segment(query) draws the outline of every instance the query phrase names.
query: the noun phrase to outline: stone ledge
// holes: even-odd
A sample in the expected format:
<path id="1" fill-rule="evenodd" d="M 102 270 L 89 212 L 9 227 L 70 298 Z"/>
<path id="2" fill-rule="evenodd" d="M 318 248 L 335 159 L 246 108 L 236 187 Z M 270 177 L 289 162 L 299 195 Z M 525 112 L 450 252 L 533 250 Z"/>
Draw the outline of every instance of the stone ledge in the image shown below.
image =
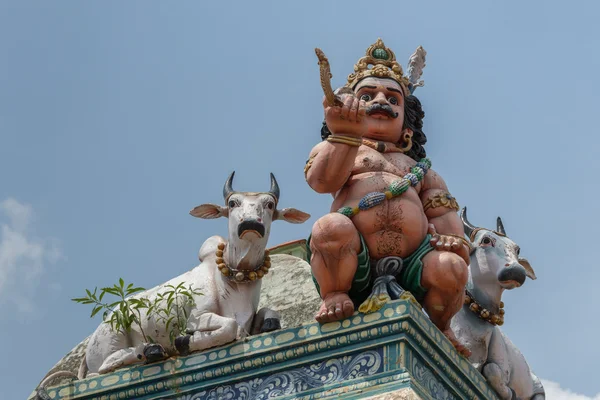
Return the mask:
<path id="1" fill-rule="evenodd" d="M 48 388 L 50 399 L 175 399 L 179 400 L 280 398 L 285 399 L 323 399 L 327 398 L 360 399 L 364 398 L 389 399 L 431 399 L 497 399 L 482 376 L 461 356 L 454 350 L 451 344 L 429 320 L 415 303 L 408 300 L 399 300 L 389 303 L 377 312 L 365 315 L 356 313 L 347 320 L 322 325 L 312 323 L 271 333 L 249 337 L 245 340 L 184 357 L 173 358 L 162 362 L 125 368 L 109 374 Z"/>

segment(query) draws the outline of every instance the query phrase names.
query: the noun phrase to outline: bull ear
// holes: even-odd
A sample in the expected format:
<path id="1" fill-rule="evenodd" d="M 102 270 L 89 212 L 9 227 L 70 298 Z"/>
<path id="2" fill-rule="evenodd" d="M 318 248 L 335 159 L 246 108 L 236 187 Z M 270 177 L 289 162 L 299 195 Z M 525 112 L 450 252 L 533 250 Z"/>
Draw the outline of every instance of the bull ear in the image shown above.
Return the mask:
<path id="1" fill-rule="evenodd" d="M 520 265 L 522 265 L 526 271 L 526 274 L 530 279 L 535 280 L 537 279 L 535 273 L 528 260 L 524 258 L 519 258 L 518 260 Z"/>
<path id="2" fill-rule="evenodd" d="M 281 210 L 276 210 L 275 216 L 274 220 L 284 220 L 291 223 L 298 224 L 302 223 L 310 218 L 310 214 L 305 213 L 294 208 L 285 208 Z"/>
<path id="3" fill-rule="evenodd" d="M 190 215 L 198 218 L 209 219 L 213 219 L 221 217 L 228 217 L 228 208 L 213 204 L 204 204 L 196 207 L 190 211 Z"/>

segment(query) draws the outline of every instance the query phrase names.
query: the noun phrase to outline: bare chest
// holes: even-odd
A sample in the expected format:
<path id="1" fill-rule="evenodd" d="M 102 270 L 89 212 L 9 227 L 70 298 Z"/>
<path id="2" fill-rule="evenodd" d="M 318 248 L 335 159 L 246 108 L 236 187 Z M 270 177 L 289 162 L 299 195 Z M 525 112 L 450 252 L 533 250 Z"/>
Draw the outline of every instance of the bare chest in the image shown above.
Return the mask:
<path id="1" fill-rule="evenodd" d="M 380 153 L 366 146 L 361 146 L 355 160 L 352 172 L 352 175 L 374 172 L 386 172 L 401 177 L 410 172 L 410 170 L 416 163 L 413 159 L 401 153 Z"/>

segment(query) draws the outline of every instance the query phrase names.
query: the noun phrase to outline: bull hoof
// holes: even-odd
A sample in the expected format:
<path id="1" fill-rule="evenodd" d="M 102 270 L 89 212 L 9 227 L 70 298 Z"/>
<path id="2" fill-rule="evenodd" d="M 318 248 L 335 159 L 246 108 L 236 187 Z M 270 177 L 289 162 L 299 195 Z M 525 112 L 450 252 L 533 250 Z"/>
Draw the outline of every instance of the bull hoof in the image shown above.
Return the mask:
<path id="1" fill-rule="evenodd" d="M 281 329 L 281 327 L 279 319 L 275 318 L 266 318 L 263 323 L 261 329 L 261 333 L 271 332 L 276 330 Z"/>
<path id="2" fill-rule="evenodd" d="M 150 344 L 145 346 L 143 353 L 147 363 L 150 363 L 163 360 L 169 357 L 164 348 L 159 344 Z"/>
<path id="3" fill-rule="evenodd" d="M 186 335 L 184 336 L 180 336 L 175 339 L 175 346 L 180 355 L 184 356 L 189 354 L 189 344 L 191 336 L 192 335 Z"/>

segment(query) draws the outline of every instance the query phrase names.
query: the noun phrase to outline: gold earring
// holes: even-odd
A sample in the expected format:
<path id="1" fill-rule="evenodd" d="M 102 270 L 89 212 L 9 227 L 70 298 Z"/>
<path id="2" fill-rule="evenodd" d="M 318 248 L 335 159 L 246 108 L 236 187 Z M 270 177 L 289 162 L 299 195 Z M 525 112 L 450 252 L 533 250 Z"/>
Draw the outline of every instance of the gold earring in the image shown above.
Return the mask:
<path id="1" fill-rule="evenodd" d="M 409 152 L 412 147 L 412 138 L 413 134 L 412 130 L 408 129 L 406 129 L 403 133 L 401 139 L 404 146 L 396 146 L 404 153 Z"/>

